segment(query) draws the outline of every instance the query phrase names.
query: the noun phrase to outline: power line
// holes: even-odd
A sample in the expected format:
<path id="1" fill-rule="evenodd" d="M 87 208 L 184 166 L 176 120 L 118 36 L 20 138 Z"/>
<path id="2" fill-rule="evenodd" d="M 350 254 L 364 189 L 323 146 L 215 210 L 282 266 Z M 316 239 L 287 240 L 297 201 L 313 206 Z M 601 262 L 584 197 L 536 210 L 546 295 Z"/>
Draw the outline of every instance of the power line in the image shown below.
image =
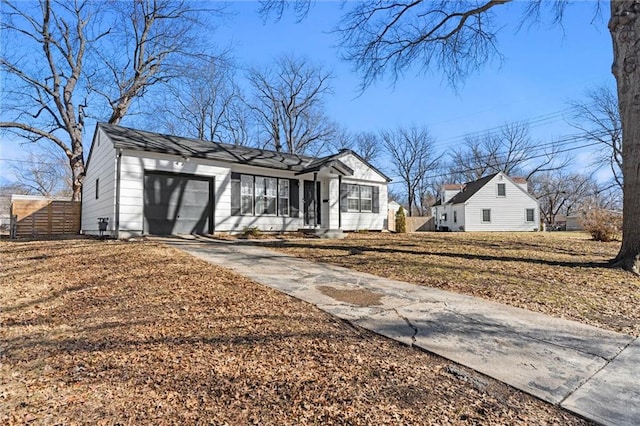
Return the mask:
<path id="1" fill-rule="evenodd" d="M 580 137 L 579 135 L 569 135 L 563 139 L 556 141 L 556 145 L 559 147 L 565 146 L 565 148 L 554 151 L 553 154 L 560 154 L 590 147 L 600 145 L 600 142 L 593 142 L 577 146 L 571 146 L 571 144 L 584 141 L 584 136 Z M 553 142 L 539 145 L 532 152 L 533 155 L 528 156 L 521 161 L 526 162 L 538 158 L 545 157 L 549 153 L 539 153 L 541 149 L 555 146 Z M 453 170 L 443 173 L 423 177 L 426 179 L 435 179 L 473 171 L 475 169 L 469 168 L 463 169 Z M 483 156 L 478 157 L 478 160 L 487 159 L 494 154 Z M 497 168 L 498 164 L 489 164 L 486 166 L 490 167 Z M 391 178 L 402 178 L 399 176 L 388 176 Z M 402 183 L 400 182 L 392 182 L 391 184 Z M 604 130 L 602 133 L 605 134 Z"/>
<path id="2" fill-rule="evenodd" d="M 536 128 L 557 121 L 567 113 L 575 110 L 575 107 L 570 107 L 561 110 L 538 116 L 527 119 L 508 122 L 504 124 L 486 129 L 470 132 L 464 134 L 441 139 L 436 143 L 440 145 L 447 142 L 462 142 L 466 139 L 481 136 L 494 136 L 506 127 L 520 124 L 524 124 L 529 128 Z"/>

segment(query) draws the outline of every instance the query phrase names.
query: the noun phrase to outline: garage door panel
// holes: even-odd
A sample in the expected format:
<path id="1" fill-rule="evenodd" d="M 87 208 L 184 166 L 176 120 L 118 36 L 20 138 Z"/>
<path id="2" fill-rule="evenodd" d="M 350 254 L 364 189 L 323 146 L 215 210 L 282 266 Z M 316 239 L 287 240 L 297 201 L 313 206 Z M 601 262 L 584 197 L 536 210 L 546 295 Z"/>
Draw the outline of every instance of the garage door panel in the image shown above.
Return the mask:
<path id="1" fill-rule="evenodd" d="M 213 179 L 194 176 L 154 173 L 145 173 L 144 209 L 145 233 L 150 234 L 162 235 L 175 234 L 208 233 L 212 231 L 213 204 L 212 200 Z"/>

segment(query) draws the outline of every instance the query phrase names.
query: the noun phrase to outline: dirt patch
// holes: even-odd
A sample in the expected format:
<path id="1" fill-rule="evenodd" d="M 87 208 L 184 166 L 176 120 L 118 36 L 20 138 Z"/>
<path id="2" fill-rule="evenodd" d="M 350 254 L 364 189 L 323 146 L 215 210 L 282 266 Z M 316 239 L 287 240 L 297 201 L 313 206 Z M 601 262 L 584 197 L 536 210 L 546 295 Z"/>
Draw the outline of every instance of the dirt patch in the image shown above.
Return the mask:
<path id="1" fill-rule="evenodd" d="M 318 289 L 324 294 L 336 300 L 354 305 L 363 307 L 381 305 L 381 299 L 383 295 L 364 289 L 341 289 L 330 286 L 319 286 Z"/>

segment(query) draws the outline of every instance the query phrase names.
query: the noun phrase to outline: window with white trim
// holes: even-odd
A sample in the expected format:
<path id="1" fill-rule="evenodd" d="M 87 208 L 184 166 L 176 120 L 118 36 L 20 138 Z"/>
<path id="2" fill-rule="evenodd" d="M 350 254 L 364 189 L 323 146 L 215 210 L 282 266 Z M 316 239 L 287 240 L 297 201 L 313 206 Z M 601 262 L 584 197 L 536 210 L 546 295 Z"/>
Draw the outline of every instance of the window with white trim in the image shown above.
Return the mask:
<path id="1" fill-rule="evenodd" d="M 272 215 L 289 216 L 290 208 L 290 184 L 289 179 L 280 179 L 272 177 L 248 175 L 242 174 L 240 178 L 240 214 L 260 216 L 265 215 Z"/>
<path id="2" fill-rule="evenodd" d="M 453 212 L 453 223 L 457 223 L 457 212 L 455 209 Z"/>
<path id="3" fill-rule="evenodd" d="M 277 178 L 272 178 L 259 176 L 255 176 L 255 215 L 276 215 L 277 190 Z"/>
<path id="4" fill-rule="evenodd" d="M 97 178 L 95 182 L 95 199 L 99 199 L 99 178 Z"/>
<path id="5" fill-rule="evenodd" d="M 534 222 L 535 220 L 535 209 L 531 208 L 527 208 L 529 209 L 526 209 L 526 221 L 529 222 Z"/>
<path id="6" fill-rule="evenodd" d="M 360 192 L 360 212 L 372 212 L 373 187 L 369 186 L 359 186 Z"/>
<path id="7" fill-rule="evenodd" d="M 346 211 L 351 212 L 360 212 L 369 213 L 374 211 L 374 197 L 376 193 L 373 186 L 350 184 L 346 184 L 346 203 L 347 207 Z"/>
<path id="8" fill-rule="evenodd" d="M 279 179 L 278 198 L 278 214 L 282 216 L 289 216 L 290 194 L 289 179 Z"/>
<path id="9" fill-rule="evenodd" d="M 241 215 L 253 215 L 253 204 L 254 200 L 253 185 L 253 176 L 247 175 L 241 175 Z"/>
<path id="10" fill-rule="evenodd" d="M 359 212 L 360 210 L 360 194 L 358 185 L 353 185 L 349 184 L 347 187 L 347 207 L 348 211 Z"/>
<path id="11" fill-rule="evenodd" d="M 497 196 L 500 197 L 506 197 L 506 184 L 504 183 L 498 183 L 497 186 Z"/>
<path id="12" fill-rule="evenodd" d="M 491 222 L 491 209 L 482 209 L 482 221 L 483 223 L 487 223 Z"/>

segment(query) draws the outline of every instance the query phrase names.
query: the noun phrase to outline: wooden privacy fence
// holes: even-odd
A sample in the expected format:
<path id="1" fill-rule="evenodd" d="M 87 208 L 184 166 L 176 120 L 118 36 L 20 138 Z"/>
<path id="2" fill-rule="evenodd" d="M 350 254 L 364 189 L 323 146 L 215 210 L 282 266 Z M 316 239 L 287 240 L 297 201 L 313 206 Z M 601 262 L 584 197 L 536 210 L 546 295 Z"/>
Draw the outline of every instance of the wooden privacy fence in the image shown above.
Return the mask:
<path id="1" fill-rule="evenodd" d="M 80 229 L 80 221 L 81 203 L 77 201 L 39 200 L 28 200 L 13 200 L 11 207 L 11 237 L 16 238 L 25 237 L 30 238 L 60 236 L 61 235 L 75 235 L 79 233 Z"/>
<path id="2" fill-rule="evenodd" d="M 406 228 L 407 232 L 435 231 L 434 218 L 430 216 L 415 216 L 413 217 L 406 217 Z M 396 210 L 389 210 L 387 220 L 387 230 L 394 232 L 396 231 L 395 223 L 396 217 Z"/>

